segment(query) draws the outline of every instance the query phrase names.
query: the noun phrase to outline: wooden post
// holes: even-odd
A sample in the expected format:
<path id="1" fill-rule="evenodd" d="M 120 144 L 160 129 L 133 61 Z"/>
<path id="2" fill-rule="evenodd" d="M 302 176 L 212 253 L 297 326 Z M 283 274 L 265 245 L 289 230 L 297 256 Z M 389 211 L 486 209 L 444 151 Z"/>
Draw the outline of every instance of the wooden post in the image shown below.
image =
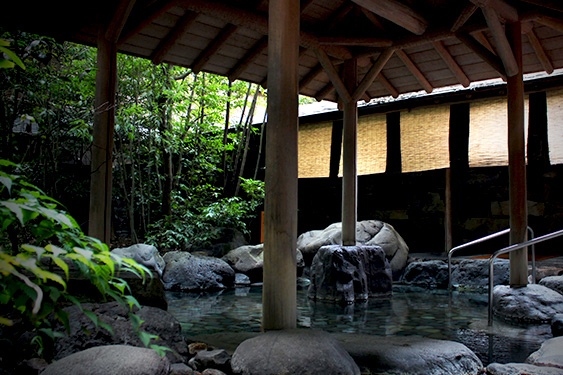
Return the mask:
<path id="1" fill-rule="evenodd" d="M 451 168 L 445 168 L 445 192 L 444 203 L 445 209 L 444 216 L 445 252 L 446 256 L 449 251 L 453 246 L 453 237 L 452 230 L 453 226 L 452 205 L 452 191 L 451 172 Z"/>
<path id="2" fill-rule="evenodd" d="M 524 92 L 522 70 L 522 39 L 520 22 L 506 24 L 506 33 L 517 62 L 519 73 L 507 79 L 508 95 L 508 120 L 509 176 L 510 222 L 510 244 L 525 242 L 527 238 L 527 196 L 526 173 L 525 138 L 524 125 Z M 518 287 L 527 285 L 528 262 L 527 249 L 522 249 L 510 253 L 510 286 Z"/>
<path id="3" fill-rule="evenodd" d="M 263 314 L 262 327 L 265 330 L 296 328 L 296 249 L 297 227 L 297 183 L 298 87 L 299 21 L 299 0 L 270 0 L 269 5 L 268 78 L 268 111 L 269 115 L 266 138 L 266 156 L 264 238 L 263 301 Z"/>
<path id="4" fill-rule="evenodd" d="M 93 137 L 91 167 L 90 198 L 89 223 L 88 234 L 109 244 L 111 237 L 111 210 L 112 188 L 112 161 L 116 80 L 116 61 L 117 57 L 116 44 L 108 41 L 105 36 L 105 28 L 100 28 L 98 35 L 97 48 L 97 64 Z"/>
<path id="5" fill-rule="evenodd" d="M 343 178 L 342 201 L 342 246 L 356 246 L 356 240 L 357 202 L 357 123 L 358 119 L 357 110 L 357 103 L 353 100 L 343 100 L 343 109 L 344 113 L 343 118 Z M 357 84 L 357 61 L 354 59 L 344 61 L 343 72 L 343 81 L 348 92 L 354 92 Z"/>

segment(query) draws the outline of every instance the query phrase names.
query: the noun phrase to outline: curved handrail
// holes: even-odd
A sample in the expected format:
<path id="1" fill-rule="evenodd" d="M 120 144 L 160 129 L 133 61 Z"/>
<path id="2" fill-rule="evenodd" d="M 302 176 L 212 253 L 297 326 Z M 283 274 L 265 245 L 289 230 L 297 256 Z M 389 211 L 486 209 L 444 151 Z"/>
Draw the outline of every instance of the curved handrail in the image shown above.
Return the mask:
<path id="1" fill-rule="evenodd" d="M 507 247 L 501 249 L 493 253 L 489 259 L 489 277 L 488 298 L 488 302 L 489 307 L 488 312 L 488 325 L 492 327 L 493 319 L 493 299 L 494 277 L 494 260 L 500 255 L 524 248 L 526 247 L 535 245 L 537 243 L 543 242 L 547 240 L 555 238 L 563 235 L 563 229 L 558 231 L 535 238 L 518 244 L 514 244 Z M 534 256 L 535 259 L 535 253 Z M 534 278 L 535 281 L 535 275 Z"/>
<path id="2" fill-rule="evenodd" d="M 450 293 L 452 289 L 452 271 L 451 260 L 453 253 L 464 248 L 480 243 L 484 242 L 508 233 L 510 232 L 510 228 L 503 230 L 483 237 L 455 247 L 449 250 L 448 255 L 448 289 Z M 532 245 L 532 281 L 534 284 L 536 279 L 535 258 L 535 249 Z M 534 232 L 532 228 L 528 226 L 527 228 L 530 233 L 531 240 L 534 238 Z"/>

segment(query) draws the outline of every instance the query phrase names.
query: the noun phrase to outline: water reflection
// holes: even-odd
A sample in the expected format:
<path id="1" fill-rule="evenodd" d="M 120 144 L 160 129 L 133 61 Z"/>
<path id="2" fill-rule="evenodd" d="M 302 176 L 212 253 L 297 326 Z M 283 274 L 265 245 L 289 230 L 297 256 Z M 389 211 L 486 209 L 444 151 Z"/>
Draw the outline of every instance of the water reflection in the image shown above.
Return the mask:
<path id="1" fill-rule="evenodd" d="M 370 299 L 368 302 L 343 306 L 335 304 L 315 302 L 308 299 L 305 288 L 298 290 L 297 305 L 297 323 L 299 327 L 322 329 L 329 332 L 336 332 L 366 334 L 385 336 L 393 335 L 404 336 L 414 335 L 437 339 L 444 339 L 462 342 L 477 354 L 485 364 L 492 362 L 522 362 L 533 351 L 537 350 L 544 340 L 551 337 L 549 326 L 518 327 L 497 322 L 491 331 L 487 326 L 487 298 L 486 294 L 458 293 L 454 292 L 451 299 L 446 291 L 431 291 L 414 287 L 407 287 L 395 285 L 393 291 L 393 296 Z M 249 287 L 209 294 L 179 293 L 168 292 L 169 312 L 179 320 L 186 335 L 191 336 L 228 331 L 233 332 L 260 332 L 261 312 L 262 307 L 261 287 Z"/>

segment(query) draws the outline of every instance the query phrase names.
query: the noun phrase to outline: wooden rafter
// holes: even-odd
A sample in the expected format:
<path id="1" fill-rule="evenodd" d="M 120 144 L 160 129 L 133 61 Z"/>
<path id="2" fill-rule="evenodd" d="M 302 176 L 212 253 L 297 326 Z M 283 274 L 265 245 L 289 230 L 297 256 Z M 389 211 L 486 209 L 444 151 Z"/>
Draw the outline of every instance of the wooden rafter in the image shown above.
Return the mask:
<path id="1" fill-rule="evenodd" d="M 317 101 L 321 101 L 325 99 L 328 95 L 332 93 L 335 89 L 334 85 L 330 82 L 326 85 L 320 90 L 315 94 L 315 98 Z"/>
<path id="2" fill-rule="evenodd" d="M 160 64 L 173 47 L 174 47 L 195 21 L 198 17 L 197 13 L 187 11 L 176 24 L 155 50 L 153 54 L 152 60 L 154 64 Z"/>
<path id="3" fill-rule="evenodd" d="M 268 43 L 268 37 L 264 36 L 251 48 L 237 64 L 228 74 L 229 81 L 235 81 L 264 51 L 266 51 Z"/>
<path id="4" fill-rule="evenodd" d="M 493 38 L 498 54 L 505 68 L 506 74 L 509 78 L 519 73 L 519 71 L 515 56 L 509 43 L 497 13 L 496 10 L 489 6 L 481 7 L 482 11 Z"/>
<path id="5" fill-rule="evenodd" d="M 374 80 L 380 73 L 385 65 L 391 57 L 395 51 L 391 48 L 387 48 L 389 49 L 384 50 L 365 75 L 360 83 L 356 88 L 352 96 L 352 101 L 358 101 L 372 84 Z"/>
<path id="6" fill-rule="evenodd" d="M 399 96 L 399 92 L 398 91 L 385 76 L 381 73 L 375 78 L 387 89 L 387 90 L 391 95 L 393 98 L 397 98 Z"/>
<path id="7" fill-rule="evenodd" d="M 135 4 L 136 0 L 120 0 L 112 18 L 106 29 L 105 34 L 106 39 L 115 44 L 118 40 Z"/>
<path id="8" fill-rule="evenodd" d="M 431 93 L 433 91 L 433 87 L 423 74 L 414 63 L 406 53 L 402 50 L 395 51 L 397 55 L 405 65 L 408 69 L 422 86 L 427 93 Z"/>
<path id="9" fill-rule="evenodd" d="M 550 75 L 554 70 L 553 64 L 547 55 L 541 43 L 537 37 L 532 27 L 524 33 L 527 35 L 529 41 L 545 71 Z"/>
<path id="10" fill-rule="evenodd" d="M 238 27 L 231 24 L 226 25 L 213 40 L 211 43 L 194 61 L 191 68 L 193 72 L 197 73 L 201 71 L 205 65 L 211 58 L 215 53 L 217 53 L 227 40 L 231 36 L 237 31 Z"/>
<path id="11" fill-rule="evenodd" d="M 496 50 L 481 30 L 476 32 L 472 33 L 472 35 L 475 39 L 492 53 L 496 55 Z"/>
<path id="12" fill-rule="evenodd" d="M 563 12 L 563 5 L 560 0 L 520 0 L 522 1 L 542 7 L 553 10 L 561 12 Z"/>
<path id="13" fill-rule="evenodd" d="M 132 15 L 132 19 L 126 26 L 122 32 L 117 45 L 122 45 L 131 38 L 136 35 L 160 16 L 178 3 L 178 0 L 171 1 L 167 0 L 157 0 L 138 13 Z"/>
<path id="14" fill-rule="evenodd" d="M 268 20 L 263 14 L 238 8 L 230 4 L 215 0 L 184 0 L 181 3 L 184 8 L 198 13 L 202 13 L 212 17 L 237 26 L 244 27 L 264 35 L 268 35 Z M 307 31 L 300 31 L 300 46 L 311 49 L 318 49 L 320 45 L 317 36 Z M 332 56 L 344 60 L 353 57 L 347 48 L 340 46 L 328 46 L 324 48 L 327 53 Z"/>
<path id="15" fill-rule="evenodd" d="M 382 31 L 384 30 L 384 26 L 375 14 L 367 9 L 362 7 L 360 7 L 360 9 L 365 16 L 371 23 L 375 28 Z"/>
<path id="16" fill-rule="evenodd" d="M 503 0 L 471 0 L 471 2 L 478 6 L 482 8 L 487 8 L 494 9 L 495 13 L 506 23 L 511 23 L 518 22 L 519 18 L 517 10 L 511 5 L 507 3 Z"/>
<path id="17" fill-rule="evenodd" d="M 506 74 L 502 62 L 498 57 L 478 42 L 471 36 L 467 34 L 463 33 L 457 33 L 455 37 L 481 58 L 501 75 L 501 77 L 506 78 Z"/>
<path id="18" fill-rule="evenodd" d="M 547 16 L 542 16 L 537 19 L 537 23 L 538 22 L 553 29 L 562 33 L 563 33 L 563 20 Z"/>
<path id="19" fill-rule="evenodd" d="M 320 63 L 323 67 L 331 82 L 334 86 L 340 98 L 345 102 L 350 102 L 352 99 L 350 92 L 347 89 L 338 72 L 334 66 L 330 58 L 323 49 L 316 49 L 315 53 Z"/>
<path id="20" fill-rule="evenodd" d="M 457 32 L 467 21 L 474 13 L 477 9 L 478 7 L 474 4 L 467 4 L 458 17 L 450 29 L 453 32 Z"/>
<path id="21" fill-rule="evenodd" d="M 300 13 L 303 14 L 308 6 L 312 3 L 313 3 L 314 0 L 301 0 L 300 5 Z"/>
<path id="22" fill-rule="evenodd" d="M 322 65 L 319 63 L 309 71 L 309 73 L 299 81 L 299 89 L 301 90 L 308 86 L 310 83 L 324 71 Z"/>
<path id="23" fill-rule="evenodd" d="M 456 77 L 458 81 L 462 86 L 467 87 L 470 85 L 470 81 L 464 72 L 454 59 L 441 41 L 434 41 L 433 44 L 434 48 L 440 56 L 444 61 L 448 67 Z"/>
<path id="24" fill-rule="evenodd" d="M 320 45 L 331 45 L 354 46 L 377 47 L 389 47 L 394 43 L 390 40 L 385 38 L 369 37 L 319 37 L 319 41 Z"/>
<path id="25" fill-rule="evenodd" d="M 389 20 L 417 35 L 422 35 L 426 30 L 428 26 L 428 21 L 423 17 L 412 9 L 402 3 L 395 0 L 352 0 L 357 4 L 384 18 Z"/>
<path id="26" fill-rule="evenodd" d="M 324 22 L 322 28 L 324 32 L 329 31 L 335 27 L 354 7 L 353 3 L 345 2 L 329 16 L 327 20 Z"/>

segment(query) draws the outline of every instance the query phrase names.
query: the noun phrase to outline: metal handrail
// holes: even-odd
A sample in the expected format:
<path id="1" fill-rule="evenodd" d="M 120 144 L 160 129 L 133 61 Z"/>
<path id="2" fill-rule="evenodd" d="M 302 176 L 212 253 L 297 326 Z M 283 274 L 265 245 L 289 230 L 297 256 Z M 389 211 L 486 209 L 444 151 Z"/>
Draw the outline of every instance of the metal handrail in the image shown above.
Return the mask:
<path id="1" fill-rule="evenodd" d="M 492 327 L 493 319 L 493 299 L 494 277 L 494 260 L 500 255 L 524 248 L 526 247 L 535 245 L 537 243 L 543 242 L 547 240 L 555 238 L 563 235 L 563 229 L 558 231 L 538 237 L 534 239 L 529 240 L 522 243 L 512 245 L 501 249 L 493 253 L 489 259 L 489 277 L 488 298 L 488 302 L 489 307 L 488 312 L 488 325 Z M 534 280 L 535 282 L 535 275 Z M 534 256 L 535 259 L 535 253 Z"/>
<path id="2" fill-rule="evenodd" d="M 503 230 L 483 237 L 455 247 L 449 250 L 448 255 L 448 289 L 451 294 L 452 288 L 452 271 L 451 260 L 453 253 L 464 248 L 480 243 L 484 242 L 508 233 L 510 232 L 510 228 Z M 534 284 L 536 279 L 535 258 L 535 250 L 534 246 L 531 247 L 532 255 L 532 276 L 533 282 Z M 534 237 L 534 232 L 531 227 L 528 226 L 527 228 L 530 233 L 530 238 L 533 239 Z"/>

